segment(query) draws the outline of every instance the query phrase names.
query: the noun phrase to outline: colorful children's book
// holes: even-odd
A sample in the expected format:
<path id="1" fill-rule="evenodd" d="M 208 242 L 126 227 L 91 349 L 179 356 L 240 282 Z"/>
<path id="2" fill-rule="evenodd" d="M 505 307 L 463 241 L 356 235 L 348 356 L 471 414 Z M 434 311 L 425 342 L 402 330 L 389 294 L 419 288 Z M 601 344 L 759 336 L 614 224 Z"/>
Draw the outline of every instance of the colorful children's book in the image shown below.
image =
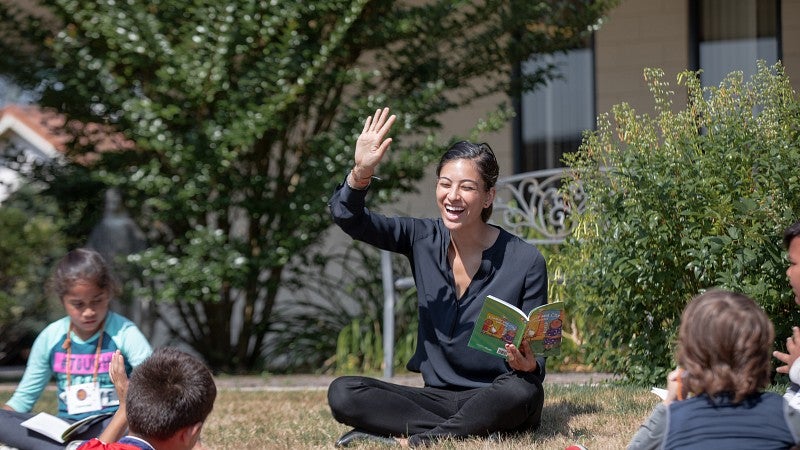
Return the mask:
<path id="1" fill-rule="evenodd" d="M 552 356 L 560 353 L 564 315 L 563 301 L 545 304 L 534 309 L 528 315 L 517 307 L 489 294 L 485 300 L 467 346 L 504 358 L 507 354 L 505 344 L 510 343 L 519 348 L 524 339 L 529 341 L 530 347 L 534 354 L 538 356 Z"/>

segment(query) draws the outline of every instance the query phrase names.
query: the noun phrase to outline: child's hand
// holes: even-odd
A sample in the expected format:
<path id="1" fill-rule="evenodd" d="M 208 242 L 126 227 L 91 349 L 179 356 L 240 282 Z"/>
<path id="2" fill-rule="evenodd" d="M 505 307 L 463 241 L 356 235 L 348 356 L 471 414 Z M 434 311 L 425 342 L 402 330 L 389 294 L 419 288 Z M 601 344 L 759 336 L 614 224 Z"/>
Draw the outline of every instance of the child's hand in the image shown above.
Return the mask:
<path id="1" fill-rule="evenodd" d="M 778 351 L 773 351 L 773 356 L 787 365 L 778 367 L 776 370 L 780 373 L 789 373 L 792 365 L 800 356 L 800 328 L 796 327 L 793 327 L 793 332 L 791 337 L 787 338 L 786 345 L 787 351 L 790 353 L 785 353 Z"/>
<path id="2" fill-rule="evenodd" d="M 683 400 L 685 397 L 685 388 L 683 385 L 683 369 L 677 368 L 670 372 L 667 377 L 667 393 L 663 402 L 666 406 L 676 400 Z"/>
<path id="3" fill-rule="evenodd" d="M 116 350 L 112 357 L 111 363 L 109 369 L 109 375 L 114 385 L 119 399 L 120 405 L 124 405 L 128 387 L 128 379 L 124 364 L 124 358 L 121 354 L 120 350 Z"/>
<path id="4" fill-rule="evenodd" d="M 106 443 L 116 442 L 123 436 L 127 427 L 126 402 L 126 396 L 128 388 L 128 378 L 125 369 L 124 358 L 118 349 L 113 355 L 109 368 L 109 375 L 118 395 L 119 402 L 119 406 L 112 419 L 103 431 L 98 438 L 101 442 Z"/>

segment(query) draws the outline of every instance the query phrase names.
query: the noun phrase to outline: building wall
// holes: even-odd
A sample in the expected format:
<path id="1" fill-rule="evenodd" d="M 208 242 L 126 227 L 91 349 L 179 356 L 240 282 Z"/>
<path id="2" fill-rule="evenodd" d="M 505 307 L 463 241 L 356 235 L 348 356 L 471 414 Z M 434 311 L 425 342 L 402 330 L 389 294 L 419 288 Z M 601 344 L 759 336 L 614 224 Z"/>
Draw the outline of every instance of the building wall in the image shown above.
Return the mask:
<path id="1" fill-rule="evenodd" d="M 607 112 L 617 103 L 626 102 L 642 113 L 652 113 L 652 98 L 643 79 L 643 68 L 648 67 L 662 68 L 669 83 L 675 87 L 677 74 L 689 68 L 689 0 L 623 0 L 610 14 L 595 36 L 597 101 L 597 113 Z M 782 61 L 792 84 L 797 91 L 800 86 L 800 0 L 781 0 Z"/>
<path id="2" fill-rule="evenodd" d="M 677 74 L 689 68 L 689 0 L 623 0 L 610 13 L 595 36 L 596 109 L 598 114 L 609 112 L 614 104 L 626 102 L 642 113 L 653 113 L 652 98 L 643 77 L 645 67 L 657 67 L 664 70 L 666 80 L 679 92 L 676 81 Z M 800 0 L 782 0 L 781 11 L 783 63 L 795 89 L 800 91 Z M 438 216 L 433 193 L 434 178 L 432 166 L 426 178 L 419 183 L 419 193 L 405 195 L 393 205 L 383 207 L 385 212 L 430 217 Z M 466 135 L 475 122 L 504 99 L 495 97 L 478 103 L 467 109 L 450 113 L 443 118 L 442 142 L 451 134 Z M 498 132 L 481 137 L 495 149 L 500 165 L 500 176 L 513 174 L 512 126 L 510 124 Z M 676 109 L 683 106 L 678 95 L 675 102 Z"/>
<path id="3" fill-rule="evenodd" d="M 613 105 L 624 101 L 639 109 L 651 108 L 652 98 L 643 79 L 643 67 L 663 67 L 669 79 L 674 80 L 676 74 L 688 66 L 688 1 L 662 0 L 622 0 L 621 4 L 611 12 L 595 36 L 596 99 L 596 109 L 598 113 L 608 112 Z M 391 207 L 391 211 L 419 216 L 434 216 L 438 215 L 432 192 L 433 178 L 431 167 L 429 176 L 419 184 L 420 193 L 405 195 Z M 445 128 L 442 135 L 447 136 L 454 133 L 465 134 L 471 125 L 490 108 L 503 100 L 497 97 L 482 102 L 469 109 L 450 113 L 444 119 Z M 510 124 L 498 132 L 484 138 L 494 149 L 498 158 L 501 176 L 513 174 L 512 128 Z M 652 17 L 660 17 L 655 25 Z"/>
<path id="4" fill-rule="evenodd" d="M 689 66 L 689 44 L 688 1 L 664 0 L 623 0 L 618 6 L 612 10 L 595 37 L 595 50 L 597 109 L 598 115 L 607 112 L 616 104 L 625 102 L 643 113 L 652 111 L 652 99 L 643 77 L 643 69 L 647 67 L 663 68 L 668 82 L 674 85 L 677 74 Z"/>
<path id="5" fill-rule="evenodd" d="M 783 0 L 781 3 L 782 44 L 783 62 L 787 73 L 791 81 L 795 91 L 800 91 L 800 0 Z"/>

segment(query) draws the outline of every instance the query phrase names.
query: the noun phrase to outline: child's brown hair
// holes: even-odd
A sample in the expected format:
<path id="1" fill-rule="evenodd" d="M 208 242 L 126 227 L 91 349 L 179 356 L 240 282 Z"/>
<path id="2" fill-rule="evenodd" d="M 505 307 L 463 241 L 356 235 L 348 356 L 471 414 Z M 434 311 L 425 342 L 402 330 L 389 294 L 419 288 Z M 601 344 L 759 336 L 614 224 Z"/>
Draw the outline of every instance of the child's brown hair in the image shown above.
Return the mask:
<path id="1" fill-rule="evenodd" d="M 771 350 L 774 339 L 774 328 L 763 309 L 750 298 L 742 294 L 721 290 L 711 290 L 697 296 L 687 305 L 682 314 L 678 340 L 677 356 L 678 364 L 684 371 L 683 383 L 689 393 L 698 394 L 704 393 L 713 398 L 719 395 L 729 395 L 734 402 L 741 402 L 745 397 L 758 392 L 770 383 L 770 364 Z"/>
<path id="2" fill-rule="evenodd" d="M 112 298 L 119 295 L 121 291 L 121 285 L 111 271 L 110 267 L 99 253 L 91 249 L 85 248 L 77 248 L 67 253 L 57 264 L 48 282 L 48 290 L 54 295 L 60 299 L 71 289 L 76 282 L 85 282 L 92 283 L 109 294 Z"/>

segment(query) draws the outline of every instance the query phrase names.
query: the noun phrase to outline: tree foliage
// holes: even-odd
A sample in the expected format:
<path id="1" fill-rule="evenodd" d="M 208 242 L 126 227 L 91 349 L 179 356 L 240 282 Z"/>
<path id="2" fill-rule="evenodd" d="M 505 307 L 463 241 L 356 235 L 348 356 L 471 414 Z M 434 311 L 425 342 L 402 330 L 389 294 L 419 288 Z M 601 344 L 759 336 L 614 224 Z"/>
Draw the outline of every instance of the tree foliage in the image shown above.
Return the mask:
<path id="1" fill-rule="evenodd" d="M 434 138 L 441 114 L 497 93 L 515 93 L 533 87 L 556 73 L 552 67 L 511 80 L 511 65 L 534 55 L 567 49 L 582 41 L 612 1 L 448 1 L 333 0 L 299 1 L 234 0 L 149 2 L 136 0 L 39 0 L 35 9 L 26 1 L 0 0 L 2 52 L 13 57 L 0 60 L 0 70 L 24 86 L 39 87 L 42 104 L 55 106 L 76 120 L 113 124 L 135 143 L 136 151 L 104 153 L 90 170 L 89 179 L 122 188 L 131 211 L 142 211 L 142 227 L 151 231 L 152 248 L 137 259 L 146 275 L 159 278 L 158 301 L 172 304 L 180 313 L 173 329 L 220 370 L 254 368 L 270 327 L 270 319 L 280 288 L 303 284 L 293 269 L 316 264 L 311 247 L 320 241 L 330 223 L 325 205 L 333 186 L 342 180 L 352 162 L 352 147 L 367 113 L 387 104 L 400 115 L 391 157 L 382 166 L 373 201 L 387 202 L 396 191 L 409 190 L 441 148 L 441 139 Z M 94 150 L 76 140 L 72 150 L 80 153 Z M 502 104 L 496 114 L 507 118 L 510 108 Z M 230 317 L 241 318 L 237 328 Z"/>
<path id="2" fill-rule="evenodd" d="M 655 115 L 640 114 L 624 103 L 599 117 L 597 131 L 586 134 L 580 150 L 569 162 L 585 186 L 590 205 L 564 254 L 566 285 L 575 310 L 587 318 L 586 343 L 588 354 L 602 367 L 627 375 L 630 380 L 646 384 L 661 383 L 674 364 L 672 350 L 681 312 L 689 299 L 708 288 L 719 287 L 747 293 L 760 303 L 775 323 L 779 343 L 798 320 L 786 278 L 782 231 L 800 216 L 800 102 L 780 64 L 770 67 L 762 63 L 751 80 L 744 80 L 740 72 L 731 73 L 719 86 L 702 88 L 697 73 L 685 72 L 678 76 L 678 84 L 686 87 L 688 101 L 684 109 L 672 104 L 675 97 L 661 70 L 647 69 L 644 74 L 654 98 Z"/>
<path id="3" fill-rule="evenodd" d="M 55 204 L 35 200 L 33 186 L 24 186 L 5 200 L 0 210 L 0 227 L 3 231 L 3 237 L 0 241 L 0 363 L 20 363 L 27 357 L 21 353 L 29 349 L 38 330 L 42 328 L 53 315 L 41 281 L 47 279 L 54 262 L 64 254 L 64 240 L 59 230 L 59 224 L 55 218 Z M 59 304 L 58 309 L 63 313 L 63 309 Z"/>

